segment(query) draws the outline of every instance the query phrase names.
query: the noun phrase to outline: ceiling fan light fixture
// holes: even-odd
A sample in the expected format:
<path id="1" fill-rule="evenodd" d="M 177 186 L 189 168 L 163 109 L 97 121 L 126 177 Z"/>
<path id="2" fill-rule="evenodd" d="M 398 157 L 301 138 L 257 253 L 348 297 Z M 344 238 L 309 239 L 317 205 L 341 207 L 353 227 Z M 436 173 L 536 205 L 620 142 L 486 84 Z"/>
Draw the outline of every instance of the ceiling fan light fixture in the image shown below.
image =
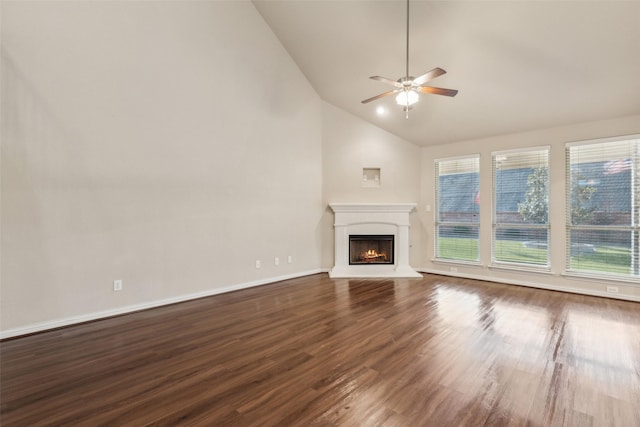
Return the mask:
<path id="1" fill-rule="evenodd" d="M 412 90 L 407 90 L 399 93 L 396 97 L 396 103 L 401 106 L 411 106 L 419 101 L 419 94 Z"/>

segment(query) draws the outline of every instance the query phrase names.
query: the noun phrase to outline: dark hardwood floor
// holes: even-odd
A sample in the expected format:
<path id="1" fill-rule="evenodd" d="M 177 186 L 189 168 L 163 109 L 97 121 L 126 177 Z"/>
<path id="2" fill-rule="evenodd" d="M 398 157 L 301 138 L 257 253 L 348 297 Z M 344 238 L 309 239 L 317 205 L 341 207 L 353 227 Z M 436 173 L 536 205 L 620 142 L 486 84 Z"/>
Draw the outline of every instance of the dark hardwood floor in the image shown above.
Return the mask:
<path id="1" fill-rule="evenodd" d="M 149 425 L 330 426 L 471 426 L 494 425 L 566 426 L 640 426 L 640 304 L 425 274 L 424 279 L 334 280 L 320 274 L 0 342 L 1 426 Z"/>

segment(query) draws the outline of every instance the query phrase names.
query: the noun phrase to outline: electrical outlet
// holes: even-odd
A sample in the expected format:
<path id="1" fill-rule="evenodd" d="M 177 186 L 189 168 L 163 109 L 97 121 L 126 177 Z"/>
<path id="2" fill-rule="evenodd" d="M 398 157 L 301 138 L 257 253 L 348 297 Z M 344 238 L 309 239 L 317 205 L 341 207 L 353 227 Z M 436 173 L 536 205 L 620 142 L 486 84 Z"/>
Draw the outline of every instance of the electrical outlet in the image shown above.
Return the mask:
<path id="1" fill-rule="evenodd" d="M 278 266 L 280 262 L 278 257 L 275 257 L 274 262 L 275 266 Z"/>
<path id="2" fill-rule="evenodd" d="M 260 269 L 261 267 L 261 262 L 260 260 L 256 260 L 255 263 L 255 267 L 256 269 Z"/>
<path id="3" fill-rule="evenodd" d="M 123 288 L 123 281 L 119 279 L 113 281 L 113 291 L 121 291 Z"/>
<path id="4" fill-rule="evenodd" d="M 292 255 L 289 255 L 287 259 L 287 261 L 290 265 L 293 261 L 293 259 Z"/>
<path id="5" fill-rule="evenodd" d="M 606 288 L 608 293 L 618 293 L 619 291 L 618 287 L 614 286 L 607 286 L 607 288 Z"/>

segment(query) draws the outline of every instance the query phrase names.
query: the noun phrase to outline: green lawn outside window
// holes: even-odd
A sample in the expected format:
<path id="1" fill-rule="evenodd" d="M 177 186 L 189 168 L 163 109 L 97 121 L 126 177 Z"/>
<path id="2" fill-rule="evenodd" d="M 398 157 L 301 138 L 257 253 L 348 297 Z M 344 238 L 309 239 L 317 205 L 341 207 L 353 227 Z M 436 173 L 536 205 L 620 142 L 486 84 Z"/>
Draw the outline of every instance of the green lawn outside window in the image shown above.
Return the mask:
<path id="1" fill-rule="evenodd" d="M 631 253 L 630 248 L 605 246 L 596 246 L 594 253 L 584 253 L 571 257 L 571 268 L 577 270 L 585 270 L 610 273 L 630 274 L 631 268 Z M 502 259 L 507 259 L 511 262 L 518 262 L 542 265 L 546 264 L 546 249 L 528 248 L 522 242 L 507 240 L 497 240 L 495 250 Z M 474 261 L 478 259 L 478 239 L 441 237 L 438 240 L 438 258 Z M 562 255 L 558 254 L 556 256 L 564 256 L 564 252 Z"/>

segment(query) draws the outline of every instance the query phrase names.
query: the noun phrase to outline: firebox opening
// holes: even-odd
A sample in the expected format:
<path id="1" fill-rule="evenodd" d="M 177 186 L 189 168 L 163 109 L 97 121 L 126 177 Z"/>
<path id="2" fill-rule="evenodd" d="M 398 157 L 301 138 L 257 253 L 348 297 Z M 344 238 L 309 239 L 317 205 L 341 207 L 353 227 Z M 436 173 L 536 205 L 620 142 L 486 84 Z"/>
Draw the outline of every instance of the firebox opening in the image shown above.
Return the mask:
<path id="1" fill-rule="evenodd" d="M 394 264 L 394 235 L 349 235 L 349 264 L 353 265 L 388 264 Z"/>

